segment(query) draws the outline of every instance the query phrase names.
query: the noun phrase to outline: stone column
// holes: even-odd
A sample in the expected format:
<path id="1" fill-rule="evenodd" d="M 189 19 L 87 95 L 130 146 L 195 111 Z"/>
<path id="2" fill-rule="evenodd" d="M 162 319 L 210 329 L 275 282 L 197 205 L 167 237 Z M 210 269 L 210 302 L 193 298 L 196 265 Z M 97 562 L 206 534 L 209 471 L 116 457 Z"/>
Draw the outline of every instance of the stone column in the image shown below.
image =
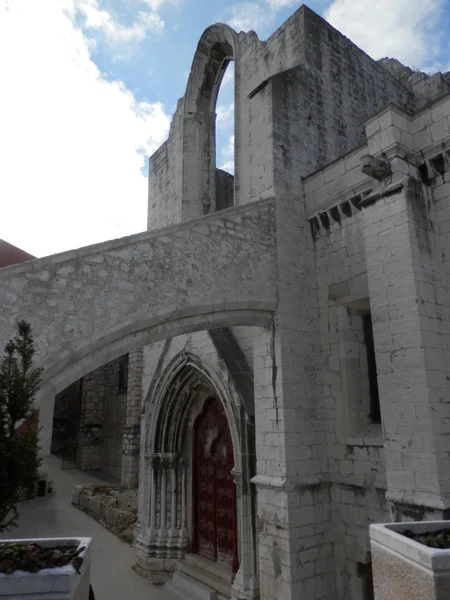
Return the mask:
<path id="1" fill-rule="evenodd" d="M 184 458 L 180 462 L 182 485 L 181 508 L 181 527 L 183 534 L 187 535 L 187 462 Z"/>
<path id="2" fill-rule="evenodd" d="M 257 475 L 252 480 L 257 488 L 259 536 L 259 572 L 261 600 L 311 598 L 318 600 L 334 597 L 335 574 L 332 556 L 333 542 L 328 480 L 326 417 L 322 404 L 323 392 L 321 373 L 322 363 L 319 330 L 319 317 L 313 244 L 309 227 L 305 218 L 303 198 L 292 192 L 277 198 L 279 301 L 271 331 L 263 331 L 256 337 L 253 351 L 254 361 Z M 285 180 L 292 181 L 289 172 Z"/>
<path id="3" fill-rule="evenodd" d="M 168 458 L 164 456 L 160 459 L 160 463 L 159 472 L 160 470 L 159 487 L 160 496 L 159 505 L 159 525 L 157 539 L 157 545 L 159 549 L 159 555 L 162 557 L 166 557 L 167 551 L 167 540 L 168 532 L 167 525 L 168 503 L 170 500 L 167 493 L 167 477 L 170 464 Z"/>
<path id="4" fill-rule="evenodd" d="M 139 477 L 140 424 L 142 393 L 143 353 L 143 348 L 135 352 L 130 353 L 128 365 L 127 402 L 126 411 L 126 418 L 123 430 L 122 445 L 122 467 L 121 482 L 124 487 L 130 489 L 138 487 Z"/>
<path id="5" fill-rule="evenodd" d="M 232 599 L 248 599 L 259 598 L 259 582 L 257 553 L 258 549 L 256 530 L 256 497 L 254 485 L 250 481 L 255 468 L 254 429 L 254 418 L 248 415 L 245 409 L 241 406 L 240 415 L 240 436 L 241 452 L 240 471 L 236 466 L 232 472 L 236 486 L 237 520 L 239 569 L 234 580 L 232 590 Z"/>
<path id="6" fill-rule="evenodd" d="M 387 478 L 387 498 L 392 502 L 392 520 L 442 518 L 450 517 L 450 471 L 448 463 L 448 441 L 450 433 L 450 387 L 448 379 L 449 352 L 447 345 L 447 325 L 445 311 L 447 298 L 442 285 L 444 281 L 439 243 L 436 233 L 436 223 L 433 217 L 433 207 L 422 184 L 409 175 L 406 167 L 405 175 L 388 195 L 379 192 L 363 210 L 365 246 L 383 430 Z"/>
<path id="7" fill-rule="evenodd" d="M 149 523 L 149 527 L 151 534 L 155 531 L 156 525 L 156 497 L 157 475 L 157 471 L 156 467 L 157 459 L 152 457 L 150 460 L 150 473 L 149 477 L 150 487 L 150 504 L 149 508 L 150 514 Z"/>

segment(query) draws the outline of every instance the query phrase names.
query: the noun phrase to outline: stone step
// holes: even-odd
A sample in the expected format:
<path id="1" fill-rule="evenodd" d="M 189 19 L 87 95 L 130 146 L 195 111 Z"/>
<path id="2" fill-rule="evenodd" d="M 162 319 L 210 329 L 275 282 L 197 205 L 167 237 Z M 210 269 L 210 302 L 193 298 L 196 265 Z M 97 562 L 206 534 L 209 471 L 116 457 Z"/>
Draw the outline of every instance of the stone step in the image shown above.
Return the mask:
<path id="1" fill-rule="evenodd" d="M 174 595 L 181 600 L 217 600 L 217 595 L 215 591 L 202 583 L 193 579 L 181 571 L 176 570 L 171 581 L 164 586 Z"/>
<path id="2" fill-rule="evenodd" d="M 229 599 L 231 595 L 231 580 L 223 580 L 223 571 L 214 568 L 218 564 L 211 561 L 200 562 L 201 566 L 190 561 L 184 561 L 177 561 L 175 573 L 180 572 L 194 580 L 198 581 L 208 588 L 216 591 L 218 596 L 218 600 L 222 597 Z"/>
<path id="3" fill-rule="evenodd" d="M 212 561 L 205 558 L 197 554 L 186 554 L 185 558 L 185 562 L 204 570 L 215 575 L 217 577 L 225 582 L 232 584 L 234 577 L 231 568 L 225 566 L 217 562 Z"/>

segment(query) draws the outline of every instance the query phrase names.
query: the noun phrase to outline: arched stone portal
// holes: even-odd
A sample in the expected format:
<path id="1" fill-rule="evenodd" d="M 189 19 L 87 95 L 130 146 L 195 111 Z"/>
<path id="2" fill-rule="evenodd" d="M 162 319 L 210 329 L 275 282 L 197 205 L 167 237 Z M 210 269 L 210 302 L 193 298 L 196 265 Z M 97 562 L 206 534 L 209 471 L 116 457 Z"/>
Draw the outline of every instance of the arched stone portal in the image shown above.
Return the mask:
<path id="1" fill-rule="evenodd" d="M 176 569 L 188 574 L 193 555 L 198 555 L 201 559 L 217 563 L 226 577 L 227 569 L 230 591 L 235 598 L 240 591 L 257 590 L 257 575 L 255 568 L 256 537 L 254 533 L 255 512 L 252 508 L 249 457 L 255 453 L 253 436 L 246 434 L 246 429 L 253 426 L 252 420 L 245 412 L 239 395 L 205 358 L 183 351 L 172 360 L 160 376 L 155 376 L 145 402 L 141 445 L 145 450 L 141 460 L 139 503 L 139 512 L 136 530 L 137 569 L 143 571 L 155 583 L 167 582 Z"/>

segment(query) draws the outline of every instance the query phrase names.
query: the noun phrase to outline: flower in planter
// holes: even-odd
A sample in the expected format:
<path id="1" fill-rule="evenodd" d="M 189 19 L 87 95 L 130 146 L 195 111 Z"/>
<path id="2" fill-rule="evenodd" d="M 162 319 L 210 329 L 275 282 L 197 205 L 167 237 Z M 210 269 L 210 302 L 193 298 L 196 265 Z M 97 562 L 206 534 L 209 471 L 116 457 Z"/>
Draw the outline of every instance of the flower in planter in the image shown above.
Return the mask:
<path id="1" fill-rule="evenodd" d="M 450 530 L 439 530 L 434 532 L 416 533 L 407 530 L 402 534 L 411 539 L 428 547 L 439 549 L 450 549 Z"/>
<path id="2" fill-rule="evenodd" d="M 0 573 L 10 574 L 17 570 L 19 570 L 36 573 L 43 569 L 59 567 L 71 564 L 78 573 L 83 560 L 79 555 L 85 550 L 84 546 L 79 547 L 74 545 L 70 546 L 60 546 L 49 548 L 43 548 L 39 545 L 35 543 L 28 544 L 12 543 L 4 543 L 0 545 Z"/>

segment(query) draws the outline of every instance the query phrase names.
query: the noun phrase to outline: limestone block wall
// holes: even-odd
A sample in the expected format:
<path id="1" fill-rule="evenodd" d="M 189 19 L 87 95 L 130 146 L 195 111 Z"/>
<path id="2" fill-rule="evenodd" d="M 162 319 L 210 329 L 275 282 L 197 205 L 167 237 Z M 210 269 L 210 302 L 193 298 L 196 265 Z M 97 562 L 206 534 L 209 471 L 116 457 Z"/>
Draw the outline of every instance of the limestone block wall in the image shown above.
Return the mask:
<path id="1" fill-rule="evenodd" d="M 78 436 L 77 461 L 78 468 L 82 470 L 96 470 L 100 469 L 102 464 L 101 453 L 101 448 L 103 440 L 103 424 L 104 402 L 104 369 L 97 369 L 83 377 L 81 394 L 82 396 L 82 403 L 80 424 L 80 428 Z"/>
<path id="2" fill-rule="evenodd" d="M 250 173 L 241 180 L 241 201 L 250 200 L 272 190 L 270 148 L 273 142 L 274 151 L 283 153 L 285 160 L 292 160 L 292 152 L 298 153 L 304 176 L 340 157 L 364 141 L 363 121 L 390 101 L 406 108 L 413 105 L 412 94 L 394 77 L 307 7 L 302 7 L 262 45 L 249 35 L 243 39 L 241 51 L 242 111 L 241 127 L 242 137 L 239 169 Z M 271 140 L 271 114 L 285 119 L 287 127 L 281 136 Z M 267 86 L 267 81 L 273 82 L 272 92 Z M 257 91 L 264 81 L 266 86 Z M 296 148 L 290 147 L 293 141 Z"/>
<path id="3" fill-rule="evenodd" d="M 121 482 L 124 487 L 129 488 L 138 488 L 139 476 L 140 429 L 141 419 L 142 403 L 143 349 L 139 350 L 129 354 L 128 371 L 127 399 L 125 420 L 122 432 L 122 465 Z"/>
<path id="4" fill-rule="evenodd" d="M 273 194 L 273 148 L 284 142 L 273 140 L 272 120 L 281 100 L 287 118 L 292 120 L 293 135 L 301 138 L 298 150 L 304 155 L 303 176 L 345 154 L 364 140 L 362 122 L 390 101 L 408 109 L 414 106 L 413 92 L 380 64 L 374 61 L 304 5 L 265 42 L 261 42 L 254 32 L 236 35 L 223 28 L 213 32 L 206 31 L 193 62 L 193 72 L 185 97 L 179 101 L 172 123 L 168 141 L 150 158 L 148 228 L 155 228 L 185 220 L 183 214 L 202 215 L 208 208 L 208 198 L 200 199 L 201 193 L 194 194 L 200 204 L 194 214 L 185 203 L 192 203 L 188 190 L 197 185 L 195 180 L 207 176 L 199 165 L 215 159 L 214 142 L 214 124 L 209 122 L 209 117 L 190 111 L 202 111 L 200 100 L 218 93 L 213 77 L 203 80 L 202 64 L 208 61 L 208 35 L 215 36 L 216 46 L 233 41 L 234 47 L 229 50 L 235 57 L 235 92 L 236 156 L 235 160 L 236 204 Z M 196 119 L 210 129 L 199 135 Z M 193 168 L 181 168 L 184 158 L 189 162 L 191 156 Z M 272 89 L 268 85 L 274 78 L 279 83 Z"/>
<path id="5" fill-rule="evenodd" d="M 183 224 L 53 256 L 1 269 L 0 274 L 0 325 L 6 336 L 13 332 L 16 315 L 27 314 L 35 332 L 36 366 L 44 366 L 43 381 L 36 400 L 42 425 L 41 446 L 43 454 L 50 450 L 54 396 L 87 372 L 155 340 L 207 326 L 264 325 L 270 318 L 270 312 L 275 303 L 274 224 L 273 204 L 270 199 L 249 205 L 230 209 Z M 38 296 L 34 284 L 37 280 L 43 287 Z M 54 307 L 53 294 L 60 299 Z"/>
<path id="6" fill-rule="evenodd" d="M 370 566 L 370 548 L 368 529 L 370 523 L 389 519 L 389 508 L 385 498 L 386 478 L 381 424 L 373 423 L 369 417 L 371 406 L 370 401 L 367 356 L 360 312 L 370 309 L 361 211 L 357 211 L 350 217 L 330 224 L 329 231 L 322 228 L 315 238 L 315 250 L 323 366 L 323 403 L 327 418 L 327 448 L 329 462 L 337 597 L 352 600 L 362 600 L 365 583 L 364 576 Z"/>
<path id="7" fill-rule="evenodd" d="M 52 434 L 51 453 L 58 454 L 63 450 L 65 442 L 76 443 L 80 423 L 81 407 L 81 385 L 79 380 L 55 397 L 55 403 Z"/>
<path id="8" fill-rule="evenodd" d="M 182 210 L 181 203 L 174 202 L 174 198 L 182 196 L 182 164 L 183 142 L 182 106 L 180 102 L 172 120 L 169 138 L 152 156 L 149 161 L 149 183 L 148 230 L 154 229 L 181 222 L 182 218 Z"/>
<path id="9" fill-rule="evenodd" d="M 104 391 L 103 414 L 102 419 L 103 429 L 101 453 L 101 469 L 116 479 L 120 481 L 122 470 L 122 451 L 123 429 L 125 425 L 127 404 L 127 388 L 119 389 L 119 358 L 105 365 L 104 370 Z"/>
<path id="10" fill-rule="evenodd" d="M 396 193 L 381 199 L 365 210 L 365 240 L 369 281 L 374 310 L 377 314 L 375 337 L 379 366 L 379 382 L 384 424 L 388 492 L 394 517 L 400 521 L 413 515 L 417 518 L 446 518 L 450 508 L 450 480 L 445 458 L 448 454 L 446 398 L 449 392 L 448 367 L 448 330 L 449 311 L 446 255 L 447 235 L 440 231 L 439 208 L 448 205 L 448 193 L 444 186 L 448 176 L 448 148 L 450 141 L 448 122 L 450 104 L 448 96 L 412 117 L 394 110 L 381 113 L 367 124 L 369 151 L 374 154 L 388 148 L 397 148 L 397 158 L 391 162 L 403 177 Z"/>
<path id="11" fill-rule="evenodd" d="M 448 471 L 441 468 L 441 460 L 448 448 L 445 436 L 447 411 L 446 402 L 448 382 L 444 365 L 448 364 L 448 235 L 449 165 L 449 128 L 450 100 L 443 99 L 412 117 L 395 108 L 382 110 L 366 123 L 367 144 L 305 179 L 306 207 L 314 238 L 324 375 L 324 403 L 329 416 L 328 445 L 335 548 L 336 582 L 338 597 L 361 599 L 370 579 L 368 524 L 373 521 L 433 518 L 444 515 L 448 500 Z M 367 421 L 368 400 L 361 374 L 365 367 L 362 359 L 357 314 L 368 309 L 372 311 L 382 421 L 383 425 Z M 382 151 L 389 162 L 393 173 L 382 184 L 362 173 L 362 157 L 369 153 L 379 157 Z M 366 406 L 366 421 L 359 411 Z"/>
<path id="12" fill-rule="evenodd" d="M 401 79 L 403 84 L 413 91 L 415 98 L 415 108 L 420 109 L 450 92 L 450 77 L 449 73 L 435 73 L 430 76 L 424 73 L 410 68 L 403 65 L 397 60 L 393 58 L 385 58 L 378 61 L 381 65 L 399 79 Z"/>
<path id="13" fill-rule="evenodd" d="M 216 212 L 234 206 L 234 175 L 220 169 L 216 169 Z"/>

